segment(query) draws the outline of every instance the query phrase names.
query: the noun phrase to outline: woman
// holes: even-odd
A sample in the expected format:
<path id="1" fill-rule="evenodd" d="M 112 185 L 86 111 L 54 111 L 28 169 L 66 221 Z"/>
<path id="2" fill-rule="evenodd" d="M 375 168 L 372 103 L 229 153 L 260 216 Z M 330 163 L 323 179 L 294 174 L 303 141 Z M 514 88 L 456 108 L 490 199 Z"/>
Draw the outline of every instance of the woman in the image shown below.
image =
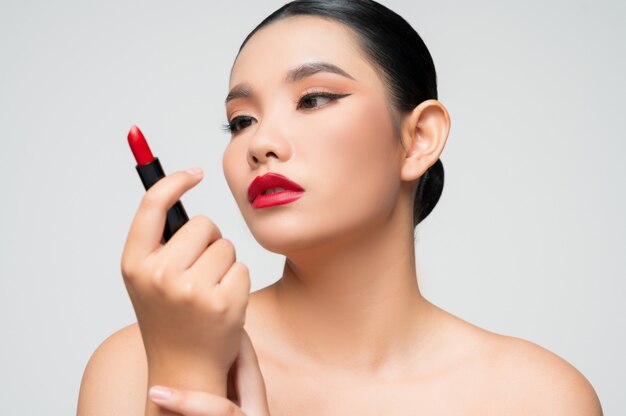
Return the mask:
<path id="1" fill-rule="evenodd" d="M 450 129 L 449 115 L 437 98 L 435 69 L 430 54 L 417 33 L 399 16 L 373 1 L 298 1 L 286 4 L 263 21 L 245 40 L 232 68 L 226 111 L 232 138 L 222 158 L 226 179 L 248 226 L 261 246 L 286 257 L 283 275 L 275 284 L 248 295 L 250 283 L 246 267 L 236 261 L 233 245 L 221 237 L 218 227 L 202 215 L 192 219 L 163 246 L 160 242 L 166 209 L 203 177 L 198 171 L 173 173 L 147 191 L 133 220 L 122 257 L 122 273 L 139 322 L 109 337 L 94 354 L 84 373 L 78 408 L 78 416 L 107 414 L 260 415 L 432 414 L 451 415 L 602 415 L 596 394 L 586 379 L 565 361 L 531 342 L 490 333 L 447 313 L 423 298 L 417 285 L 413 230 L 434 208 L 443 187 L 443 169 L 439 159 Z"/>

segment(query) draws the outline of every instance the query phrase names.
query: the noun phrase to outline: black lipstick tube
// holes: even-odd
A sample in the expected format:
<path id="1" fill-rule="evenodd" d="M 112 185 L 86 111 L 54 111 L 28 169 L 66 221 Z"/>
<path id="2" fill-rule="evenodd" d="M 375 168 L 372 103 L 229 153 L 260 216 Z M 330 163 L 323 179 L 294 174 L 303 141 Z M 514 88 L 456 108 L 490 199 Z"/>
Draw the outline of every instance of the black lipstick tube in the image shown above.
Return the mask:
<path id="1" fill-rule="evenodd" d="M 166 220 L 163 236 L 164 242 L 167 242 L 178 229 L 182 227 L 189 219 L 187 214 L 180 200 L 179 200 L 167 211 Z M 165 176 L 164 172 L 159 160 L 156 156 L 151 162 L 144 165 L 137 165 L 136 169 L 138 173 L 146 191 L 159 180 Z"/>

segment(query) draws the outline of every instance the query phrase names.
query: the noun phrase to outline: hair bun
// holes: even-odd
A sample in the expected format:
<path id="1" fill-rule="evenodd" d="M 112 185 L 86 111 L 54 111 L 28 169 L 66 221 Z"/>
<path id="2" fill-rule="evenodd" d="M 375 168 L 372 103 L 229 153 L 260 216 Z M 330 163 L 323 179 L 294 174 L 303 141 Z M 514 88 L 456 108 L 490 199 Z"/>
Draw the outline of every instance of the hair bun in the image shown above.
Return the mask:
<path id="1" fill-rule="evenodd" d="M 428 168 L 422 176 L 416 192 L 414 203 L 414 226 L 416 226 L 429 215 L 437 203 L 442 193 L 444 182 L 444 173 L 443 164 L 439 158 L 432 166 Z"/>

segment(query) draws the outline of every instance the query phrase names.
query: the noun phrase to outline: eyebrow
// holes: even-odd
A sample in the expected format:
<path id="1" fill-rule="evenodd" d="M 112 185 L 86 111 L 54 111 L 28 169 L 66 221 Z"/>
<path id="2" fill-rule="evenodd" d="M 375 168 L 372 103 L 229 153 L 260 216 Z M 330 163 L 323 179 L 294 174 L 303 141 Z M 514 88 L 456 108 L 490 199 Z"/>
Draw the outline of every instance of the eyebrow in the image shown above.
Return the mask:
<path id="1" fill-rule="evenodd" d="M 351 75 L 336 65 L 326 62 L 308 62 L 288 71 L 285 78 L 285 82 L 292 83 L 321 72 L 325 72 L 337 74 L 350 79 L 355 80 Z M 251 97 L 253 94 L 252 88 L 247 84 L 243 83 L 236 86 L 229 92 L 225 100 L 225 104 L 234 99 Z"/>

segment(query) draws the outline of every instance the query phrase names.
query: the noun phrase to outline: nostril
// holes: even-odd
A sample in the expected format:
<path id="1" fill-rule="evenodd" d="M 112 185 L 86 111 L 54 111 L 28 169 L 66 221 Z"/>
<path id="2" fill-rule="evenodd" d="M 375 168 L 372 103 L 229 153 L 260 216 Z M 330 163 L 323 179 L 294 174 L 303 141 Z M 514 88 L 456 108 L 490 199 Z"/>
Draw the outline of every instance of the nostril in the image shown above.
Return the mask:
<path id="1" fill-rule="evenodd" d="M 257 164 L 262 163 L 260 159 L 266 161 L 271 158 L 280 159 L 274 151 L 269 151 L 263 155 L 265 156 L 260 158 L 255 155 L 252 151 L 250 155 L 252 162 L 252 163 Z"/>

